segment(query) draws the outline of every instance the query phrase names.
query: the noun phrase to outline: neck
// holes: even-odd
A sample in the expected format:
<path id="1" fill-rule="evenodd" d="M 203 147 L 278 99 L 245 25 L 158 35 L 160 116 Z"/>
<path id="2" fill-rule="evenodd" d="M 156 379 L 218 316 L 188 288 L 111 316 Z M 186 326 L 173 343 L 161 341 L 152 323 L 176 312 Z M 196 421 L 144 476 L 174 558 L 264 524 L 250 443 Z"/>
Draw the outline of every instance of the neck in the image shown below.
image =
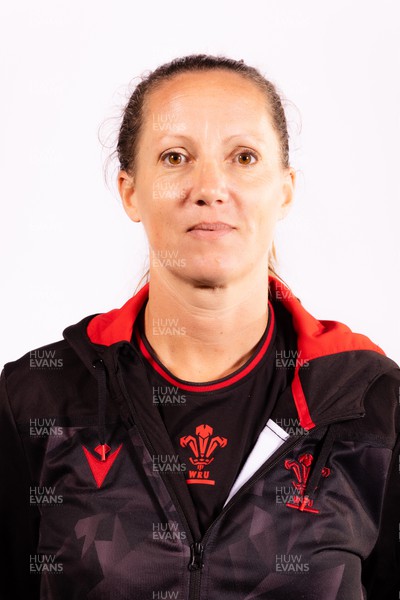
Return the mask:
<path id="1" fill-rule="evenodd" d="M 240 367 L 249 359 L 266 328 L 269 316 L 268 305 L 268 277 L 266 272 L 260 273 L 260 277 L 254 282 L 254 276 L 223 287 L 197 287 L 193 283 L 181 279 L 168 272 L 161 275 L 150 275 L 149 296 L 145 311 L 145 334 L 157 357 L 164 366 L 179 379 L 200 383 L 225 377 Z"/>

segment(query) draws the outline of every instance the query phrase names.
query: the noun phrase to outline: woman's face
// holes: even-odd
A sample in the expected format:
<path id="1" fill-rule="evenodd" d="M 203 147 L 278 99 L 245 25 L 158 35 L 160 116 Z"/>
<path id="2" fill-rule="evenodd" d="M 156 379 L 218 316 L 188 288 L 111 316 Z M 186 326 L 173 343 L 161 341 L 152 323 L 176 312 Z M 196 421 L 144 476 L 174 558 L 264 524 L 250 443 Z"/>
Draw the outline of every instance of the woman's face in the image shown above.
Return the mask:
<path id="1" fill-rule="evenodd" d="M 267 273 L 268 257 L 277 221 L 285 216 L 293 196 L 294 170 L 282 168 L 278 136 L 273 127 L 264 95 L 252 82 L 235 73 L 219 70 L 179 74 L 149 94 L 144 112 L 144 121 L 138 145 L 134 178 L 121 171 L 118 177 L 119 189 L 126 211 L 132 220 L 143 222 L 150 246 L 150 277 L 157 275 L 155 269 L 167 269 L 178 277 L 200 286 L 224 286 L 249 274 L 250 270 Z"/>

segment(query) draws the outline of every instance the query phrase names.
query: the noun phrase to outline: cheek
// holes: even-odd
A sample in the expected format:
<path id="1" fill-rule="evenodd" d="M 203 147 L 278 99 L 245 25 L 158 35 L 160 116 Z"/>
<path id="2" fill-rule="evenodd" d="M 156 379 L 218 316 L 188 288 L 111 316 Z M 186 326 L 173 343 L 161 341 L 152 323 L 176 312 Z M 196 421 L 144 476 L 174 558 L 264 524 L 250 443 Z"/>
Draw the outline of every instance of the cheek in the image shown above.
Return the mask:
<path id="1" fill-rule="evenodd" d="M 279 185 L 266 185 L 261 182 L 260 185 L 247 189 L 243 197 L 248 200 L 242 204 L 242 209 L 252 223 L 254 229 L 270 230 L 274 228 L 276 221 L 278 220 L 281 194 L 281 190 Z"/>
<path id="2" fill-rule="evenodd" d="M 174 174 L 169 174 L 165 175 L 162 175 L 152 179 L 151 185 L 148 187 L 147 194 L 149 200 L 159 207 L 159 211 L 166 211 L 168 208 L 168 203 L 178 201 L 184 198 L 189 184 L 187 177 L 181 176 Z"/>
<path id="3" fill-rule="evenodd" d="M 177 194 L 177 186 L 165 177 L 154 178 L 152 174 L 148 174 L 143 169 L 136 188 L 137 194 L 137 200 L 142 223 L 149 239 L 159 236 L 165 236 L 166 229 L 172 221 L 171 201 Z"/>
<path id="4" fill-rule="evenodd" d="M 168 214 L 163 211 L 162 205 L 152 204 L 150 207 L 148 206 L 142 217 L 142 222 L 148 238 L 152 245 L 157 244 L 164 243 L 168 236 L 168 226 L 169 228 Z"/>

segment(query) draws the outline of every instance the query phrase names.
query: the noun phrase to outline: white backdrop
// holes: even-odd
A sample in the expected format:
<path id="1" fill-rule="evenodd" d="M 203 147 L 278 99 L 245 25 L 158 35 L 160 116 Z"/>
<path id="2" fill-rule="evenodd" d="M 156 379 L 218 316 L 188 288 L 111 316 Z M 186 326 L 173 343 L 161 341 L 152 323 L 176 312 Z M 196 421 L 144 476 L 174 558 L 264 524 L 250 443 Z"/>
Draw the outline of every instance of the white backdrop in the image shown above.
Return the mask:
<path id="1" fill-rule="evenodd" d="M 124 213 L 114 184 L 109 188 L 104 184 L 103 165 L 106 156 L 97 137 L 103 122 L 102 135 L 117 129 L 119 112 L 129 90 L 129 83 L 143 72 L 177 56 L 197 52 L 227 55 L 251 63 L 272 79 L 295 106 L 288 111 L 293 136 L 291 162 L 298 171 L 296 202 L 288 218 L 280 223 L 276 240 L 280 273 L 313 316 L 341 321 L 374 340 L 395 362 L 400 362 L 399 287 L 399 241 L 400 193 L 399 177 L 400 103 L 399 2 L 395 0 L 336 0 L 332 2 L 317 0 L 204 0 L 197 2 L 73 0 L 56 2 L 52 0 L 16 1 L 0 8 L 1 93 L 0 97 L 1 241 L 1 365 L 36 347 L 60 339 L 64 328 L 88 315 L 120 306 L 131 296 L 145 268 L 146 244 L 141 225 L 133 224 Z"/>

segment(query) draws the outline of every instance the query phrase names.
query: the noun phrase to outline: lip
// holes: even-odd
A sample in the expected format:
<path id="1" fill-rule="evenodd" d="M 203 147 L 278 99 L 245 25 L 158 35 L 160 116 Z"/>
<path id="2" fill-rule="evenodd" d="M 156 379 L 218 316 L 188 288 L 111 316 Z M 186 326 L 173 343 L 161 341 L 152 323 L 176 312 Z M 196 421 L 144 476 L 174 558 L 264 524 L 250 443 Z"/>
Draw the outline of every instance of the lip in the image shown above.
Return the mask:
<path id="1" fill-rule="evenodd" d="M 233 229 L 233 226 L 223 222 L 201 222 L 199 223 L 194 225 L 187 230 L 190 231 L 197 230 L 206 231 L 214 231 L 229 230 Z"/>
<path id="2" fill-rule="evenodd" d="M 188 233 L 195 237 L 199 238 L 208 239 L 214 239 L 225 235 L 231 232 L 236 228 L 227 223 L 217 221 L 219 222 L 201 222 L 194 225 L 188 229 Z"/>

